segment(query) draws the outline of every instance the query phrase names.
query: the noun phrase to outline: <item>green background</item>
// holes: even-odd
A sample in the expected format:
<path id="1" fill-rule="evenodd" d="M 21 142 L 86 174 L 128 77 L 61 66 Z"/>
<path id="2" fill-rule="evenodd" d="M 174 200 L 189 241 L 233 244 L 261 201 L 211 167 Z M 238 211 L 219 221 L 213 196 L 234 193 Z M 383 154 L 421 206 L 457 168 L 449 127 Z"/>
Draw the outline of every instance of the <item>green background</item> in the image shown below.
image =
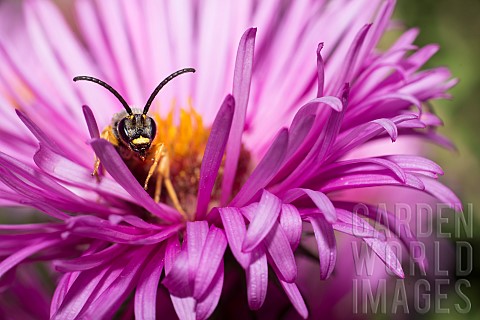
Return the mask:
<path id="1" fill-rule="evenodd" d="M 480 0 L 398 0 L 395 17 L 404 24 L 405 28 L 418 27 L 421 32 L 415 44 L 422 46 L 431 43 L 438 43 L 442 49 L 427 63 L 426 67 L 446 66 L 451 70 L 454 77 L 459 78 L 460 83 L 449 92 L 454 96 L 452 100 L 434 101 L 435 111 L 444 120 L 445 126 L 439 131 L 449 137 L 459 149 L 456 153 L 432 146 L 428 147 L 427 152 L 429 157 L 441 165 L 445 172 L 445 176 L 440 179 L 455 191 L 465 206 L 472 205 L 474 219 L 473 238 L 450 239 L 453 241 L 462 240 L 468 241 L 473 246 L 473 272 L 466 278 L 472 286 L 464 291 L 472 303 L 472 309 L 467 315 L 458 314 L 452 306 L 455 302 L 460 303 L 456 294 L 451 291 L 448 295 L 448 300 L 441 305 L 448 307 L 452 310 L 449 314 L 438 314 L 433 311 L 428 314 L 426 318 L 435 319 L 480 319 L 480 305 L 479 257 L 480 239 L 478 232 L 480 225 L 480 218 L 477 210 L 480 194 L 480 98 Z M 413 313 L 409 318 L 418 318 Z M 450 229 L 455 229 L 451 224 Z"/>

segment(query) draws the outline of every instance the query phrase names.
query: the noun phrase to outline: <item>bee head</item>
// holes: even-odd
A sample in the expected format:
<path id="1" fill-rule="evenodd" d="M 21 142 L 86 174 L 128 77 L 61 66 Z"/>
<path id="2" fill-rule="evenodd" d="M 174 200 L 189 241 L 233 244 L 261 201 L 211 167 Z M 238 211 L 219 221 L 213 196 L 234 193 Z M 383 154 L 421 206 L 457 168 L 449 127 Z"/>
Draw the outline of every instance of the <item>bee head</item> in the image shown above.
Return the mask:
<path id="1" fill-rule="evenodd" d="M 156 125 L 154 120 L 150 117 L 143 114 L 133 114 L 125 117 L 118 122 L 117 131 L 122 142 L 126 145 L 133 151 L 137 153 L 141 156 L 144 156 L 149 149 L 156 134 Z"/>
<path id="2" fill-rule="evenodd" d="M 125 144 L 133 151 L 137 153 L 143 158 L 151 145 L 156 133 L 156 125 L 154 120 L 147 115 L 149 109 L 158 92 L 162 89 L 164 85 L 179 75 L 189 72 L 195 72 L 195 69 L 191 68 L 186 68 L 177 71 L 171 74 L 160 83 L 154 90 L 150 96 L 141 114 L 134 113 L 123 97 L 112 87 L 100 79 L 88 76 L 78 76 L 73 79 L 75 81 L 82 80 L 96 83 L 102 86 L 111 92 L 122 104 L 128 115 L 123 118 L 119 121 L 116 129 L 119 135 L 120 140 Z"/>

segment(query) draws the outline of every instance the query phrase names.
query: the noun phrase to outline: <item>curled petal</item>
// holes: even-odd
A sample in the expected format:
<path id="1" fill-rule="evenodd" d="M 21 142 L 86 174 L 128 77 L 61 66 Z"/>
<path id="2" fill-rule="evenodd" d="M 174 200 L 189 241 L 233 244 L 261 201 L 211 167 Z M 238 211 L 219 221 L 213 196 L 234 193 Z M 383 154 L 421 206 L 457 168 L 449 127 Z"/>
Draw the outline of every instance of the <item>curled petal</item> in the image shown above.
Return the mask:
<path id="1" fill-rule="evenodd" d="M 204 295 L 206 291 L 211 284 L 218 270 L 223 263 L 223 257 L 227 244 L 227 240 L 224 233 L 221 229 L 212 226 L 207 236 L 200 260 L 196 272 L 193 295 L 197 300 Z"/>
<path id="2" fill-rule="evenodd" d="M 265 239 L 265 245 L 274 265 L 275 265 L 281 278 L 285 281 L 291 283 L 295 281 L 297 274 L 297 267 L 293 252 L 290 246 L 290 244 L 282 228 L 279 223 L 275 223 L 274 225 Z"/>
<path id="3" fill-rule="evenodd" d="M 295 250 L 300 242 L 302 229 L 302 222 L 300 214 L 295 206 L 288 204 L 282 204 L 282 210 L 280 216 L 280 220 L 279 218 L 280 225 L 283 229 L 288 240 L 293 250 Z"/>
<path id="4" fill-rule="evenodd" d="M 242 246 L 242 252 L 250 252 L 265 238 L 270 231 L 278 217 L 281 209 L 281 201 L 274 195 L 265 190 L 264 191 L 262 197 L 253 215 L 252 219 L 248 228 L 246 236 Z"/>
<path id="5" fill-rule="evenodd" d="M 174 295 L 171 294 L 170 296 L 176 313 L 180 320 L 196 320 L 195 303 L 196 305 L 194 298 L 192 297 L 178 297 Z"/>
<path id="6" fill-rule="evenodd" d="M 247 292 L 248 302 L 250 309 L 254 310 L 258 310 L 264 303 L 267 291 L 268 281 L 268 270 L 267 259 L 265 254 L 262 249 L 256 248 L 251 252 L 252 260 L 246 271 L 247 287 Z"/>
<path id="7" fill-rule="evenodd" d="M 309 219 L 312 225 L 317 243 L 319 257 L 320 269 L 320 279 L 327 279 L 333 271 L 335 265 L 336 259 L 336 243 L 334 234 L 332 226 L 328 223 L 322 218 L 317 218 L 311 217 Z"/>
<path id="8" fill-rule="evenodd" d="M 214 276 L 213 280 L 208 288 L 205 292 L 204 296 L 200 298 L 197 302 L 195 311 L 198 319 L 206 319 L 212 314 L 216 307 L 220 298 L 224 279 L 224 266 L 222 262 Z"/>
<path id="9" fill-rule="evenodd" d="M 186 298 L 191 297 L 191 292 L 192 288 L 191 283 L 189 280 L 189 270 L 188 265 L 189 261 L 187 251 L 182 251 L 176 258 L 174 263 L 171 269 L 165 277 L 162 282 L 162 283 L 169 291 L 173 296 L 180 298 Z"/>
<path id="10" fill-rule="evenodd" d="M 250 259 L 250 254 L 242 252 L 242 244 L 245 238 L 246 232 L 246 227 L 244 219 L 239 209 L 237 208 L 228 208 L 220 208 L 220 214 L 228 241 L 229 246 L 234 256 L 241 266 L 245 269 L 248 267 Z"/>
<path id="11" fill-rule="evenodd" d="M 326 105 L 333 109 L 333 110 L 337 112 L 341 112 L 342 111 L 344 106 L 343 106 L 342 102 L 339 98 L 332 96 L 326 96 L 322 97 L 316 98 L 308 102 L 304 107 L 307 107 L 311 105 L 322 104 Z"/>
<path id="12" fill-rule="evenodd" d="M 303 188 L 295 188 L 297 189 L 292 189 L 287 192 L 285 196 L 285 202 L 291 202 L 299 198 L 304 194 L 308 196 L 314 203 L 323 215 L 328 222 L 332 222 L 336 221 L 336 212 L 334 206 L 330 200 L 325 194 L 321 192 Z"/>
<path id="13" fill-rule="evenodd" d="M 92 139 L 96 139 L 100 138 L 100 136 L 98 126 L 92 111 L 88 106 L 84 105 L 82 108 L 89 132 Z"/>
<path id="14" fill-rule="evenodd" d="M 209 231 L 208 223 L 205 221 L 198 221 L 194 222 L 187 222 L 187 239 L 186 246 L 188 257 L 189 281 L 193 283 L 198 269 L 199 263 L 202 258 L 202 254 Z"/>

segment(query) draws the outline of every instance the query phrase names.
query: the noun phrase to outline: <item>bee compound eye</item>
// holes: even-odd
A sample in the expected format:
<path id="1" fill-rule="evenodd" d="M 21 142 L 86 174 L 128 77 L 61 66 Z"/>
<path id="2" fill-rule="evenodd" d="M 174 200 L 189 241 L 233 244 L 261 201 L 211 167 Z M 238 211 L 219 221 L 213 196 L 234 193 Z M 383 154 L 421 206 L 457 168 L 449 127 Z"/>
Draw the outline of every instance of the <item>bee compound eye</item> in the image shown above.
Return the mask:
<path id="1" fill-rule="evenodd" d="M 155 138 L 157 129 L 155 121 L 152 118 L 150 122 L 151 134 L 151 139 L 153 140 Z"/>
<path id="2" fill-rule="evenodd" d="M 125 143 L 127 144 L 130 142 L 131 138 L 129 137 L 126 124 L 127 118 L 122 118 L 118 123 L 117 127 L 117 131 L 121 140 Z"/>

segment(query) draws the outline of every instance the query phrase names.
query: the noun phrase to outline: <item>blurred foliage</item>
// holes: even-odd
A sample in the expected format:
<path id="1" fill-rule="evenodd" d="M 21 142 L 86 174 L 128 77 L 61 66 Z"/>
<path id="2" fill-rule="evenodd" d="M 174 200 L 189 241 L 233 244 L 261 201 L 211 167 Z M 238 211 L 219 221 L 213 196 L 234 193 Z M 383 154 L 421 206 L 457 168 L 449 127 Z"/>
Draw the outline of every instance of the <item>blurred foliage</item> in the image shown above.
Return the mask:
<path id="1" fill-rule="evenodd" d="M 480 118 L 480 102 L 477 96 L 480 90 L 480 0 L 398 0 L 395 18 L 405 24 L 405 28 L 418 27 L 421 32 L 415 44 L 422 46 L 431 43 L 438 43 L 441 49 L 428 63 L 425 67 L 446 66 L 452 71 L 453 76 L 460 79 L 460 83 L 450 91 L 454 99 L 449 101 L 443 100 L 433 102 L 435 110 L 445 123 L 445 127 L 439 131 L 450 138 L 458 148 L 458 152 L 453 152 L 436 147 L 429 148 L 429 157 L 439 163 L 445 171 L 445 176 L 441 179 L 455 191 L 465 205 L 469 203 L 473 204 L 474 223 L 474 239 L 461 239 L 468 241 L 474 248 L 473 258 L 474 268 L 468 279 L 472 285 L 465 292 L 472 302 L 472 310 L 466 315 L 459 314 L 454 311 L 449 314 L 438 314 L 432 313 L 426 318 L 435 319 L 451 319 L 480 318 L 480 306 L 476 303 L 480 298 L 480 276 L 478 268 L 478 259 L 480 244 L 480 238 L 478 232 L 480 225 L 480 218 L 476 212 L 480 197 L 480 141 L 478 133 Z M 446 305 L 452 305 L 458 297 L 452 292 Z"/>
<path id="2" fill-rule="evenodd" d="M 450 91 L 454 98 L 450 101 L 442 100 L 434 102 L 436 112 L 440 115 L 445 123 L 445 127 L 439 131 L 451 138 L 458 148 L 458 153 L 454 153 L 438 148 L 431 148 L 431 155 L 443 168 L 446 173 L 443 181 L 459 194 L 464 203 L 478 203 L 480 192 L 480 187 L 478 183 L 480 176 L 480 141 L 477 130 L 480 119 L 480 102 L 477 97 L 480 90 L 480 0 L 464 0 L 460 1 L 450 0 L 399 0 L 397 6 L 396 17 L 404 23 L 407 28 L 415 26 L 420 28 L 420 34 L 415 44 L 421 46 L 431 43 L 438 43 L 442 49 L 428 62 L 427 67 L 446 66 L 452 71 L 453 76 L 460 79 L 460 83 Z"/>

